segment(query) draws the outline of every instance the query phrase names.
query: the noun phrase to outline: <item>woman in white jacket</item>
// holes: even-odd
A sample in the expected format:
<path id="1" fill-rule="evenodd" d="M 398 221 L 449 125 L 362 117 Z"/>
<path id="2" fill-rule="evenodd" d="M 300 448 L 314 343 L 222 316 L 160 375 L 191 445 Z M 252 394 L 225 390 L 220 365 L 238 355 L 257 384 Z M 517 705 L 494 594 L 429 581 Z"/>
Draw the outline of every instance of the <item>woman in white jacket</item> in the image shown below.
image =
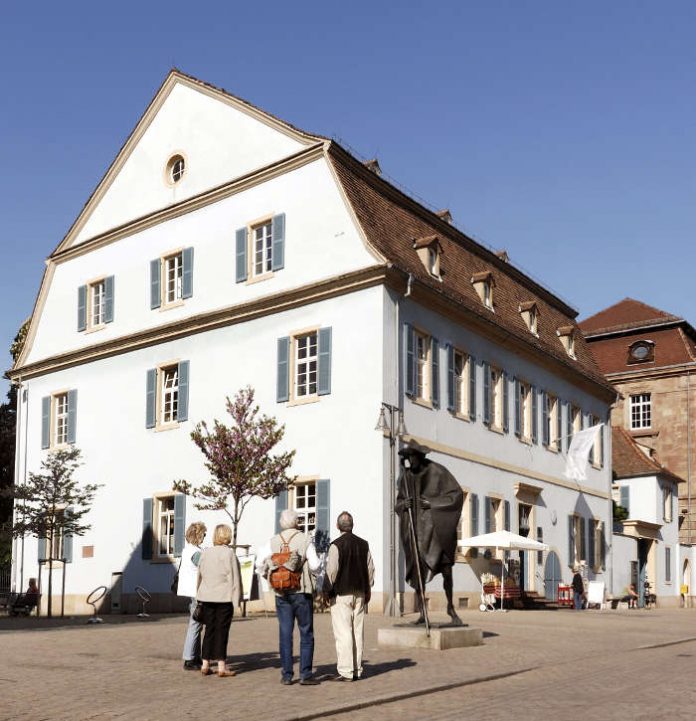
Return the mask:
<path id="1" fill-rule="evenodd" d="M 182 657 L 184 670 L 200 670 L 202 664 L 201 657 L 201 643 L 202 623 L 195 621 L 192 616 L 197 603 L 196 598 L 198 566 L 204 540 L 207 530 L 205 524 L 201 522 L 194 522 L 189 525 L 185 534 L 186 543 L 183 549 L 178 574 L 178 580 L 177 595 L 190 598 L 190 614 Z"/>

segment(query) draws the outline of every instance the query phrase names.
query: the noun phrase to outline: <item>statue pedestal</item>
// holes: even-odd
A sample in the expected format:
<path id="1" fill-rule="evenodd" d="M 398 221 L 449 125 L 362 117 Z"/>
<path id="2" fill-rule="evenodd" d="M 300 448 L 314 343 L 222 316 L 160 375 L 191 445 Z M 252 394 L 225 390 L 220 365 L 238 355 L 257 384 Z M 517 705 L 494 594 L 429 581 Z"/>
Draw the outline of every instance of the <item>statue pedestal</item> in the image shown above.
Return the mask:
<path id="1" fill-rule="evenodd" d="M 438 650 L 483 645 L 483 636 L 481 628 L 465 626 L 431 625 L 429 639 L 423 625 L 399 624 L 390 627 L 380 628 L 378 632 L 378 643 L 379 647 L 427 648 Z"/>

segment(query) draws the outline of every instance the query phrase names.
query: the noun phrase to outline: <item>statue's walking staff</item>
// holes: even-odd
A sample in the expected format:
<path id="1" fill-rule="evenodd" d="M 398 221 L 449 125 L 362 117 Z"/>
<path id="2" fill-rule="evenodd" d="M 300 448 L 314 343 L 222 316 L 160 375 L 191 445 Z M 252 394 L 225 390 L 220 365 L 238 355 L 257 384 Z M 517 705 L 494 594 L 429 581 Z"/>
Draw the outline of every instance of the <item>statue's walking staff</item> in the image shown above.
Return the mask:
<path id="1" fill-rule="evenodd" d="M 426 636 L 430 638 L 430 626 L 427 606 L 425 596 L 425 592 L 421 569 L 420 557 L 415 530 L 412 505 L 409 505 L 408 510 L 409 524 L 410 522 L 411 541 L 413 545 L 417 570 L 418 586 L 419 586 L 421 605 L 421 612 L 424 618 L 426 630 Z M 412 475 L 409 471 L 408 476 L 411 478 L 412 502 L 415 502 L 415 479 L 412 478 Z"/>

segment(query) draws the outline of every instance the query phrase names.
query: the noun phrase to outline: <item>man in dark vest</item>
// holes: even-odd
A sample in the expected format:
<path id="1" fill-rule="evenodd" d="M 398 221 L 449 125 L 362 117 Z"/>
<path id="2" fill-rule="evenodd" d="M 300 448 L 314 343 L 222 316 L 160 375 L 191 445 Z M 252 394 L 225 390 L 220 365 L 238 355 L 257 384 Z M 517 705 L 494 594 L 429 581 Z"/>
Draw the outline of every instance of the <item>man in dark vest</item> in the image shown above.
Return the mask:
<path id="1" fill-rule="evenodd" d="M 340 681 L 357 681 L 363 674 L 362 661 L 364 632 L 363 624 L 366 607 L 369 602 L 374 578 L 374 566 L 367 541 L 353 534 L 353 519 L 350 513 L 342 511 L 337 520 L 337 529 L 342 533 L 330 546 L 327 559 L 325 592 L 329 601 L 337 654 L 337 675 L 331 680 Z"/>
<path id="2" fill-rule="evenodd" d="M 401 537 L 405 556 L 406 580 L 415 589 L 420 616 L 416 623 L 424 623 L 424 602 L 420 590 L 438 573 L 442 574 L 447 603 L 447 612 L 453 624 L 461 625 L 461 621 L 454 608 L 452 596 L 453 586 L 452 572 L 457 544 L 457 529 L 463 505 L 463 492 L 457 481 L 445 467 L 425 458 L 430 449 L 412 440 L 399 453 L 402 458 L 402 470 L 399 480 L 395 510 L 399 516 Z M 408 468 L 403 464 L 408 459 Z"/>

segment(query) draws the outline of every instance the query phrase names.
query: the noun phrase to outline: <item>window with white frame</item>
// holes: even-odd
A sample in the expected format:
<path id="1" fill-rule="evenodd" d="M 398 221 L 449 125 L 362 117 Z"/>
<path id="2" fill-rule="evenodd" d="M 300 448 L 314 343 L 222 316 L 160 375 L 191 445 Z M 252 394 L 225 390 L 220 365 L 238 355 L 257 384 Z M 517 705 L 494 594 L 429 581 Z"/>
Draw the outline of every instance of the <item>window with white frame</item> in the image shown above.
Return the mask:
<path id="1" fill-rule="evenodd" d="M 630 429 L 642 429 L 651 427 L 651 393 L 642 393 L 630 396 Z"/>
<path id="2" fill-rule="evenodd" d="M 182 299 L 183 283 L 183 262 L 182 251 L 163 258 L 164 280 L 164 300 L 165 304 L 170 304 Z"/>
<path id="3" fill-rule="evenodd" d="M 588 560 L 592 568 L 596 571 L 600 569 L 604 566 L 604 525 L 603 521 L 596 519 L 592 519 L 591 526 L 591 531 L 593 535 L 593 557 Z"/>
<path id="4" fill-rule="evenodd" d="M 298 335 L 293 338 L 295 354 L 294 361 L 295 372 L 294 377 L 294 398 L 306 398 L 317 394 L 318 364 L 318 334 L 316 330 L 305 334 Z"/>
<path id="5" fill-rule="evenodd" d="M 88 305 L 89 309 L 88 316 L 88 327 L 93 328 L 99 327 L 105 323 L 105 280 L 103 279 L 88 285 Z"/>
<path id="6" fill-rule="evenodd" d="M 178 422 L 179 381 L 179 364 L 161 368 L 159 373 L 160 377 L 160 424 L 166 424 Z"/>
<path id="7" fill-rule="evenodd" d="M 503 428 L 503 402 L 504 396 L 503 387 L 504 377 L 502 371 L 498 368 L 490 366 L 490 419 L 492 427 L 499 429 Z"/>
<path id="8" fill-rule="evenodd" d="M 472 276 L 471 281 L 479 297 L 486 308 L 493 310 L 494 306 L 494 285 L 495 285 L 492 273 L 489 271 L 484 271 L 475 274 Z"/>
<path id="9" fill-rule="evenodd" d="M 585 547 L 584 539 L 585 527 L 584 519 L 577 515 L 572 515 L 574 545 L 573 550 L 573 557 L 569 559 L 571 566 L 587 560 L 583 558 Z"/>
<path id="10" fill-rule="evenodd" d="M 175 500 L 174 495 L 165 495 L 163 496 L 155 497 L 155 516 L 156 542 L 157 554 L 160 556 L 172 556 L 174 552 L 175 524 Z"/>
<path id="11" fill-rule="evenodd" d="M 673 519 L 672 511 L 673 503 L 673 494 L 672 487 L 666 483 L 662 488 L 663 494 L 663 519 L 666 523 L 670 523 Z"/>
<path id="12" fill-rule="evenodd" d="M 298 528 L 305 533 L 312 533 L 316 527 L 316 501 L 317 497 L 315 481 L 297 482 L 290 490 L 289 507 L 297 512 L 299 521 Z"/>
<path id="13" fill-rule="evenodd" d="M 53 396 L 52 399 L 53 422 L 52 427 L 53 431 L 52 436 L 54 446 L 60 446 L 68 443 L 68 393 L 61 393 Z"/>
<path id="14" fill-rule="evenodd" d="M 269 220 L 258 225 L 252 226 L 251 231 L 253 249 L 252 275 L 255 277 L 261 276 L 272 271 L 273 257 L 273 245 L 272 222 L 269 218 Z"/>
<path id="15" fill-rule="evenodd" d="M 596 466 L 603 466 L 603 437 L 604 427 L 600 426 L 597 430 L 591 452 L 591 462 Z M 601 423 L 597 416 L 591 416 L 590 420 L 591 426 L 597 426 Z"/>
<path id="16" fill-rule="evenodd" d="M 531 440 L 532 434 L 532 388 L 527 382 L 519 381 L 520 405 L 520 437 L 525 440 Z"/>
<path id="17" fill-rule="evenodd" d="M 427 335 L 415 330 L 416 369 L 416 397 L 425 401 L 430 401 L 430 360 L 431 338 Z"/>
<path id="18" fill-rule="evenodd" d="M 456 350 L 454 352 L 454 378 L 455 406 L 454 410 L 457 415 L 463 416 L 468 418 L 469 410 L 469 401 L 468 397 L 470 385 L 469 377 L 470 371 L 470 360 L 468 355 Z"/>
<path id="19" fill-rule="evenodd" d="M 60 524 L 65 515 L 65 509 L 59 509 L 55 511 L 55 517 L 56 523 L 54 527 L 54 533 L 52 541 L 51 554 L 51 559 L 63 559 L 64 555 L 64 535 L 63 530 L 60 526 Z"/>
<path id="20" fill-rule="evenodd" d="M 546 436 L 548 438 L 549 446 L 552 450 L 560 450 L 559 423 L 560 403 L 558 397 L 548 393 L 546 395 L 546 408 L 545 421 L 547 425 Z"/>
<path id="21" fill-rule="evenodd" d="M 185 173 L 185 160 L 181 155 L 177 154 L 169 159 L 166 170 L 168 182 L 171 184 L 176 184 L 182 179 Z"/>

